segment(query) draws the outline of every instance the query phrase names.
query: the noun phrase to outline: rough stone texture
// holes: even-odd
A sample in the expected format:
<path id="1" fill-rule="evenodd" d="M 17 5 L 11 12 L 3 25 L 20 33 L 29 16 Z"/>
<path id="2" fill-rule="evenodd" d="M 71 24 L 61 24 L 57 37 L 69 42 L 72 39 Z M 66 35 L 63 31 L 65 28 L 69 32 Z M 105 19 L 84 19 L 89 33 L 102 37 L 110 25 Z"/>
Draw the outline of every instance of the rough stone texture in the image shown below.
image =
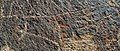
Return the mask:
<path id="1" fill-rule="evenodd" d="M 0 43 L 0 51 L 120 51 L 120 0 L 0 0 Z"/>

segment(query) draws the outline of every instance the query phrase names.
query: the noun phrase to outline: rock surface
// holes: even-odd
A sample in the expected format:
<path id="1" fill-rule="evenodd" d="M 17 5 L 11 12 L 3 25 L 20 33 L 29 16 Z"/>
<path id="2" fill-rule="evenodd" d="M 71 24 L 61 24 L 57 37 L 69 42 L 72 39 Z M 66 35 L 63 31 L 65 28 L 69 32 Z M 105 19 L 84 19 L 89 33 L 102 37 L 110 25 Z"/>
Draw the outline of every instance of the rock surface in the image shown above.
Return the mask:
<path id="1" fill-rule="evenodd" d="M 120 0 L 0 0 L 0 43 L 0 51 L 120 51 Z"/>

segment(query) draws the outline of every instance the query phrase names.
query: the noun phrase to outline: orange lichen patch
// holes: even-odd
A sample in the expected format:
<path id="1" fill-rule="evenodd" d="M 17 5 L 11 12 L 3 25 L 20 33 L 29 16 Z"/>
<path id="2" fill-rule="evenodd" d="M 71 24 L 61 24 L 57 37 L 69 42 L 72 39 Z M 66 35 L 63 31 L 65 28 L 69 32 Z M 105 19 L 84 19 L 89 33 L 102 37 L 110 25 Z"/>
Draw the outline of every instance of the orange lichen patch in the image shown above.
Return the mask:
<path id="1" fill-rule="evenodd" d="M 60 43 L 61 47 L 63 51 L 68 51 L 68 50 L 73 51 L 77 50 L 75 51 L 97 51 L 97 44 L 94 43 L 93 39 L 93 35 L 86 34 L 84 35 L 80 35 L 81 38 L 77 39 L 75 38 L 78 36 L 74 36 L 70 38 L 65 38 L 63 37 L 59 40 L 61 40 Z"/>

